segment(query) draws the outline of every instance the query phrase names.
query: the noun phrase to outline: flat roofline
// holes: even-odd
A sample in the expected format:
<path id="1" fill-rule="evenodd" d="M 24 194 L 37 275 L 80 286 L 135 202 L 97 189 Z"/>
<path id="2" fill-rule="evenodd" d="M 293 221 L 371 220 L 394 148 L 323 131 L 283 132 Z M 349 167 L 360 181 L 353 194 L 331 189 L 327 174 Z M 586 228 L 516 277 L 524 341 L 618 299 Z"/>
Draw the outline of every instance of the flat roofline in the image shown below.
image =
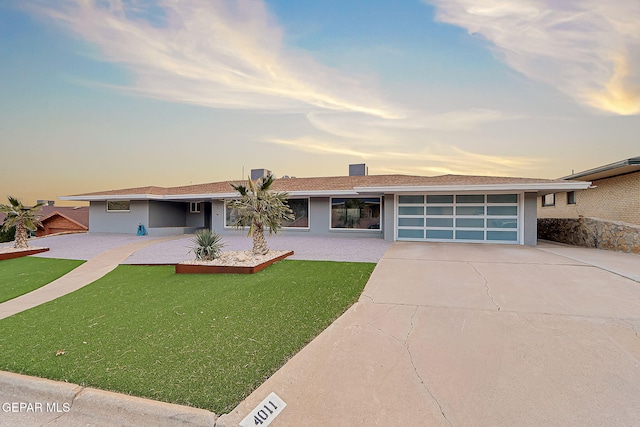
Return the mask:
<path id="1" fill-rule="evenodd" d="M 365 195 L 377 195 L 414 192 L 447 192 L 451 193 L 468 192 L 517 192 L 535 192 L 541 195 L 558 192 L 586 189 L 590 186 L 592 182 L 570 181 L 563 181 L 528 183 L 475 184 L 425 185 L 369 186 L 343 190 L 309 190 L 287 191 L 289 197 L 339 197 Z M 238 197 L 239 193 L 235 192 L 226 192 L 224 193 L 177 194 L 144 194 L 93 195 L 59 196 L 59 200 L 70 201 L 90 201 L 125 200 L 172 201 L 195 201 L 232 199 Z"/>
<path id="2" fill-rule="evenodd" d="M 185 194 L 168 194 L 164 195 L 150 194 L 128 194 L 108 195 L 62 196 L 58 197 L 59 200 L 70 201 L 88 201 L 127 200 L 171 201 L 214 200 L 231 199 L 238 198 L 239 193 L 235 192 L 229 192 L 227 193 Z M 359 193 L 353 190 L 305 190 L 303 191 L 291 191 L 285 192 L 291 197 L 319 197 L 342 196 L 357 196 Z"/>
<path id="3" fill-rule="evenodd" d="M 569 175 L 561 178 L 567 180 L 587 179 L 591 180 L 607 178 L 634 172 L 640 170 L 640 156 L 612 163 Z"/>
<path id="4" fill-rule="evenodd" d="M 358 193 L 363 194 L 376 192 L 386 194 L 416 192 L 451 192 L 455 193 L 460 192 L 502 192 L 535 192 L 541 195 L 556 192 L 570 191 L 583 189 L 587 189 L 591 184 L 590 182 L 580 181 L 569 181 L 565 182 L 538 183 L 516 184 L 491 184 L 469 185 L 451 185 L 429 186 L 400 186 L 356 187 L 354 188 Z"/>

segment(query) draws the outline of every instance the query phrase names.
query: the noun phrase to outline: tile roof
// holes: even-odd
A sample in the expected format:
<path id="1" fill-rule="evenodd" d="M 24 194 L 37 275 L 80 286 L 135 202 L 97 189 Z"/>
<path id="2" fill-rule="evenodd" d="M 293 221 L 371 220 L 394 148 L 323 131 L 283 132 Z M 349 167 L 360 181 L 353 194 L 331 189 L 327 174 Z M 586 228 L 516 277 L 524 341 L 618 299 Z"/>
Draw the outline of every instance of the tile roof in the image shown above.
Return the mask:
<path id="1" fill-rule="evenodd" d="M 552 179 L 457 175 L 425 176 L 403 175 L 367 175 L 365 176 L 348 176 L 301 178 L 284 178 L 276 179 L 271 188 L 276 191 L 296 192 L 331 191 L 348 191 L 358 187 L 426 186 L 459 186 L 545 184 L 561 183 L 566 184 L 566 180 Z M 243 181 L 222 181 L 211 183 L 173 187 L 163 187 L 151 186 L 94 192 L 75 195 L 65 197 L 70 199 L 88 197 L 128 196 L 133 195 L 166 196 L 209 195 L 234 193 L 229 183 L 239 184 Z"/>

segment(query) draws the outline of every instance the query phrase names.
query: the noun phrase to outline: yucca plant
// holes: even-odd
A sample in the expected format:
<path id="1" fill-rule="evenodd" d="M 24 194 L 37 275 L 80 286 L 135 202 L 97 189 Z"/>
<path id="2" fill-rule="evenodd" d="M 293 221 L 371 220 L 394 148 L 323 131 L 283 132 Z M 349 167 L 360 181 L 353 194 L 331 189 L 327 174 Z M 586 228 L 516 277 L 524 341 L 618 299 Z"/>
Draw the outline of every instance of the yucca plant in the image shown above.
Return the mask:
<path id="1" fill-rule="evenodd" d="M 219 257 L 225 244 L 222 241 L 222 237 L 218 234 L 208 229 L 197 231 L 191 241 L 194 245 L 192 249 L 196 256 L 196 259 L 200 261 L 211 261 Z"/>

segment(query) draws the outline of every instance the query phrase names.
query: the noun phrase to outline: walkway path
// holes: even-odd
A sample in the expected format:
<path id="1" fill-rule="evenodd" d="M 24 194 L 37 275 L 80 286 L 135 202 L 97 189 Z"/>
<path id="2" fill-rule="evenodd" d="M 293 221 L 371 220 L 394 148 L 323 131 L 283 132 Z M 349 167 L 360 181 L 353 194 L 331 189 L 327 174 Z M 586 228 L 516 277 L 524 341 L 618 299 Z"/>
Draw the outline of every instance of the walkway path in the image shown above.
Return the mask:
<path id="1" fill-rule="evenodd" d="M 183 236 L 170 236 L 159 238 L 149 239 L 149 238 L 108 250 L 90 259 L 85 263 L 65 275 L 50 283 L 29 293 L 0 304 L 0 320 L 52 300 L 77 290 L 89 284 L 102 277 L 114 269 L 136 251 L 151 245 L 178 238 Z"/>

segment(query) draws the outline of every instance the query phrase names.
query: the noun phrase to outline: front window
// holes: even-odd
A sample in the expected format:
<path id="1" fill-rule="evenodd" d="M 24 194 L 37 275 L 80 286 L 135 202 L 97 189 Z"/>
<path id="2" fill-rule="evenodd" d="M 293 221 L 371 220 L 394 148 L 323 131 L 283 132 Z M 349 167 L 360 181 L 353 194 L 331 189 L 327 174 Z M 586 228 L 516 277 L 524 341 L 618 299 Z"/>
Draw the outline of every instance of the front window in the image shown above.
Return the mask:
<path id="1" fill-rule="evenodd" d="M 234 225 L 239 218 L 239 214 L 236 210 L 231 208 L 225 203 L 225 225 L 226 227 L 230 227 L 234 226 Z"/>
<path id="2" fill-rule="evenodd" d="M 292 221 L 282 221 L 282 227 L 301 228 L 309 228 L 309 199 L 305 198 L 306 199 L 288 199 L 286 202 L 293 212 L 295 219 Z M 233 227 L 239 217 L 238 212 L 231 208 L 225 203 L 225 227 Z"/>
<path id="3" fill-rule="evenodd" d="M 575 205 L 576 203 L 576 192 L 574 191 L 569 191 L 571 192 L 567 192 L 567 204 L 571 204 Z"/>
<path id="4" fill-rule="evenodd" d="M 201 211 L 201 203 L 199 202 L 190 202 L 189 205 L 189 212 L 192 213 L 200 213 Z"/>
<path id="5" fill-rule="evenodd" d="M 309 201 L 308 197 L 303 199 L 288 199 L 287 202 L 288 205 L 292 211 L 295 219 L 292 221 L 282 221 L 282 227 L 303 228 L 309 228 Z"/>
<path id="6" fill-rule="evenodd" d="M 555 194 L 548 194 L 542 197 L 542 206 L 544 207 L 551 206 L 555 206 Z"/>
<path id="7" fill-rule="evenodd" d="M 107 212 L 129 212 L 130 210 L 130 201 L 128 200 L 117 200 L 115 201 L 107 201 Z"/>
<path id="8" fill-rule="evenodd" d="M 331 201 L 331 229 L 380 229 L 381 198 L 333 198 Z"/>

